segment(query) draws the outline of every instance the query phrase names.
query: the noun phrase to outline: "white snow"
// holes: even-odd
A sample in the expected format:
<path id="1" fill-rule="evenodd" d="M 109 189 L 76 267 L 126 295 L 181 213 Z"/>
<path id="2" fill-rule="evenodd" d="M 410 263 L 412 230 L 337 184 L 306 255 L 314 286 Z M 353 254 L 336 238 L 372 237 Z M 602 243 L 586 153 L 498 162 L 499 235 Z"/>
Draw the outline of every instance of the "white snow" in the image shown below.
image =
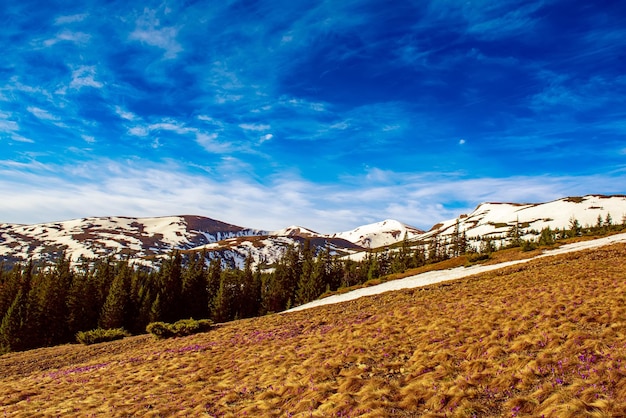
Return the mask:
<path id="1" fill-rule="evenodd" d="M 297 225 L 294 225 L 275 231 L 269 233 L 269 235 L 277 236 L 281 236 L 304 235 L 302 236 L 311 235 L 319 235 L 318 233 L 309 229 Z"/>
<path id="2" fill-rule="evenodd" d="M 527 234 L 532 229 L 539 232 L 545 227 L 567 229 L 572 218 L 577 219 L 581 226 L 595 226 L 599 215 L 604 221 L 609 213 L 613 219 L 613 223 L 618 224 L 622 222 L 622 218 L 626 213 L 626 196 L 603 196 L 589 195 L 581 198 L 565 198 L 541 204 L 482 203 L 469 215 L 441 222 L 443 225 L 423 235 L 423 238 L 428 238 L 440 232 L 446 235 L 452 235 L 458 218 L 460 232 L 465 231 L 468 238 L 489 236 L 494 237 L 505 237 L 510 228 L 517 222 L 522 225 L 529 225 L 523 228 Z"/>
<path id="3" fill-rule="evenodd" d="M 583 250 L 619 243 L 626 243 L 626 233 L 622 233 L 603 238 L 564 245 L 554 250 L 548 250 L 536 257 L 522 260 L 517 260 L 491 265 L 477 265 L 469 267 L 461 267 L 445 270 L 427 272 L 401 279 L 391 281 L 376 285 L 321 299 L 293 308 L 283 312 L 293 312 L 312 308 L 320 306 L 344 302 L 364 297 L 402 289 L 406 289 L 425 286 L 445 281 L 453 280 L 514 265 L 528 262 L 534 259 Z"/>
<path id="4" fill-rule="evenodd" d="M 368 248 L 376 248 L 390 245 L 401 241 L 406 233 L 409 239 L 416 237 L 421 233 L 421 231 L 395 220 L 388 220 L 361 226 L 353 230 L 334 234 L 329 237 L 334 238 L 340 238 L 361 246 Z"/>

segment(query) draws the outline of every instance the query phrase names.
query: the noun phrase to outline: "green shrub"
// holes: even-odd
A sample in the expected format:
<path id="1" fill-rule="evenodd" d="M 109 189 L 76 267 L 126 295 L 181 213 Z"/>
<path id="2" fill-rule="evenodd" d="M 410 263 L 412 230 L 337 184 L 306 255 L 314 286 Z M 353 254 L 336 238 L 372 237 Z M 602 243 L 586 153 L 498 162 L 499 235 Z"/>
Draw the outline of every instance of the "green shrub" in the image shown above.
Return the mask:
<path id="1" fill-rule="evenodd" d="M 76 334 L 76 338 L 78 342 L 87 345 L 103 342 L 117 340 L 132 335 L 122 328 L 112 329 L 106 329 L 98 328 L 93 330 L 87 331 L 81 331 Z"/>
<path id="2" fill-rule="evenodd" d="M 490 259 L 491 257 L 489 253 L 471 253 L 466 256 L 469 263 L 473 263 Z"/>
<path id="3" fill-rule="evenodd" d="M 174 323 L 156 322 L 151 323 L 146 327 L 146 331 L 161 339 L 166 338 L 179 337 L 207 331 L 211 329 L 213 322 L 208 319 L 197 320 L 191 319 L 183 319 Z"/>
<path id="4" fill-rule="evenodd" d="M 148 333 L 152 334 L 158 338 L 169 338 L 174 336 L 171 328 L 172 324 L 170 324 L 163 322 L 153 322 L 147 325 L 146 330 Z"/>
<path id="5" fill-rule="evenodd" d="M 531 240 L 522 240 L 521 247 L 523 252 L 534 250 L 538 248 L 538 244 L 535 241 Z"/>

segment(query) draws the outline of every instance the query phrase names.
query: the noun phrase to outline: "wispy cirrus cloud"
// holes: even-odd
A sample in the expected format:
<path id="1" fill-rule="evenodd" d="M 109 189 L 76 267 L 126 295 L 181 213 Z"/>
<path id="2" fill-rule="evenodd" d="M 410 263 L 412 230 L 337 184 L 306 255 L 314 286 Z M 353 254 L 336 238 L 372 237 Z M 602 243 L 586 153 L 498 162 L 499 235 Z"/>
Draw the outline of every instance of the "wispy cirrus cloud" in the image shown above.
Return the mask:
<path id="1" fill-rule="evenodd" d="M 82 65 L 72 71 L 72 78 L 69 87 L 73 89 L 79 90 L 85 87 L 89 87 L 99 89 L 105 85 L 101 82 L 96 80 L 96 66 L 88 66 Z"/>
<path id="2" fill-rule="evenodd" d="M 65 25 L 84 21 L 89 15 L 87 13 L 83 13 L 81 14 L 65 15 L 56 17 L 54 20 L 54 24 L 57 25 Z"/>
<path id="3" fill-rule="evenodd" d="M 36 107 L 32 106 L 28 106 L 30 107 L 27 107 L 28 113 L 29 112 L 39 119 L 47 121 L 58 121 L 60 118 L 51 114 L 49 111 Z"/>
<path id="4" fill-rule="evenodd" d="M 157 15 L 158 11 L 146 8 L 142 16 L 137 19 L 134 31 L 129 35 L 129 39 L 141 42 L 154 47 L 164 50 L 164 58 L 169 59 L 176 58 L 179 53 L 183 51 L 183 47 L 177 40 L 178 29 L 174 26 L 162 26 Z"/>
<path id="5" fill-rule="evenodd" d="M 60 220 L 70 217 L 122 215 L 129 216 L 162 216 L 176 214 L 200 214 L 240 225 L 266 229 L 281 229 L 288 221 L 325 233 L 337 232 L 390 217 L 426 229 L 438 222 L 471 211 L 480 201 L 543 202 L 569 195 L 579 195 L 587 193 L 613 193 L 619 188 L 616 184 L 626 174 L 579 177 L 522 177 L 470 179 L 455 173 L 426 173 L 418 175 L 407 173 L 371 171 L 345 180 L 344 184 L 322 185 L 307 181 L 289 172 L 277 173 L 267 181 L 260 182 L 244 174 L 239 162 L 225 159 L 213 177 L 189 172 L 176 163 L 156 164 L 140 160 L 123 163 L 107 160 L 97 160 L 70 166 L 48 165 L 34 162 L 17 164 L 9 161 L 0 161 L 0 174 L 5 181 L 0 184 L 0 194 L 18 187 L 22 190 L 18 212 L 14 203 L 0 201 L 0 216 L 4 221 L 21 222 Z M 94 214 L 92 205 L 94 201 L 101 202 Z M 258 202 L 272 202 L 272 205 L 259 205 Z M 350 200 L 349 211 L 344 205 Z"/>
<path id="6" fill-rule="evenodd" d="M 49 47 L 53 46 L 60 42 L 69 42 L 81 45 L 85 45 L 91 40 L 91 35 L 83 32 L 74 32 L 67 30 L 58 33 L 52 38 L 47 39 L 43 42 L 44 46 Z"/>

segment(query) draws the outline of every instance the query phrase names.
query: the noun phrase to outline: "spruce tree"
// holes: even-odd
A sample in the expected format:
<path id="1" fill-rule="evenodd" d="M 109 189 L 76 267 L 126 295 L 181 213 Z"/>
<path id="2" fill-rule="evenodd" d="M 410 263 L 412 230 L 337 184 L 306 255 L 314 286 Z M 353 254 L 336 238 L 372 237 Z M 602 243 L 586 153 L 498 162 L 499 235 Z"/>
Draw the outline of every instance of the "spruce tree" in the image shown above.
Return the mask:
<path id="1" fill-rule="evenodd" d="M 114 280 L 110 288 L 109 293 L 102 308 L 101 314 L 98 322 L 100 328 L 109 329 L 120 328 L 128 326 L 130 305 L 130 285 L 132 278 L 132 268 L 125 262 L 121 264 L 119 271 Z"/>
<path id="2" fill-rule="evenodd" d="M 49 346 L 71 341 L 73 336 L 67 326 L 67 295 L 71 285 L 73 273 L 70 267 L 70 259 L 63 254 L 56 263 L 52 271 L 44 273 L 44 281 L 39 299 L 41 327 L 40 332 L 42 333 L 44 345 Z"/>
<path id="3" fill-rule="evenodd" d="M 11 271 L 2 273 L 2 280 L 0 283 L 0 321 L 13 303 L 20 287 L 20 283 L 22 279 L 22 266 L 20 263 L 16 263 L 13 267 Z M 32 262 L 28 263 L 32 266 Z"/>
<path id="4" fill-rule="evenodd" d="M 165 322 L 174 322 L 182 317 L 181 294 L 182 296 L 182 259 L 179 251 L 174 251 L 164 263 L 160 271 L 159 278 L 160 293 L 161 299 L 161 314 Z"/>
<path id="5" fill-rule="evenodd" d="M 304 243 L 304 247 L 301 253 L 302 255 L 301 270 L 298 282 L 296 296 L 296 304 L 299 305 L 303 304 L 311 300 L 315 297 L 314 293 L 313 274 L 314 267 L 313 254 L 310 247 L 310 240 L 306 239 Z"/>
<path id="6" fill-rule="evenodd" d="M 207 277 L 207 311 L 211 316 L 214 309 L 214 302 L 220 287 L 222 269 L 221 260 L 218 258 L 213 258 L 210 263 L 208 272 Z"/>
<path id="7" fill-rule="evenodd" d="M 190 260 L 185 267 L 182 274 L 182 298 L 183 318 L 194 318 L 199 319 L 208 317 L 208 301 L 207 284 L 205 262 L 205 252 L 201 254 L 197 253 L 191 256 Z"/>
<path id="8" fill-rule="evenodd" d="M 260 274 L 253 272 L 252 267 L 252 259 L 249 255 L 245 261 L 243 273 L 241 300 L 241 309 L 240 314 L 242 318 L 252 317 L 258 314 L 259 310 L 261 289 L 260 284 Z"/>
<path id="9" fill-rule="evenodd" d="M 0 325 L 0 354 L 4 352 L 24 350 L 24 349 L 31 348 L 33 343 L 30 339 L 30 332 L 28 321 L 29 298 L 28 297 L 31 287 L 31 283 L 32 263 L 30 262 L 21 275 L 18 291 L 11 305 L 1 320 Z"/>

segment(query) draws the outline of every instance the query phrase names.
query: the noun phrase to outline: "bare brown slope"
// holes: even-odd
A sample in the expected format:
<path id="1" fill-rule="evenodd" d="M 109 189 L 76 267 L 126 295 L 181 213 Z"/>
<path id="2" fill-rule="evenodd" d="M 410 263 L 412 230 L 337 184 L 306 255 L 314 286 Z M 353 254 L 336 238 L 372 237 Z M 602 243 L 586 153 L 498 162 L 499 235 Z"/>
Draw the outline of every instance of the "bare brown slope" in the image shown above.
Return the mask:
<path id="1" fill-rule="evenodd" d="M 620 245 L 550 258 L 470 278 L 424 288 L 395 292 L 305 311 L 229 323 L 209 333 L 168 341 L 157 341 L 145 336 L 90 347 L 68 346 L 0 356 L 0 414 L 10 416 L 238 416 L 399 416 L 539 416 L 554 417 L 619 416 L 626 408 L 626 246 Z"/>

